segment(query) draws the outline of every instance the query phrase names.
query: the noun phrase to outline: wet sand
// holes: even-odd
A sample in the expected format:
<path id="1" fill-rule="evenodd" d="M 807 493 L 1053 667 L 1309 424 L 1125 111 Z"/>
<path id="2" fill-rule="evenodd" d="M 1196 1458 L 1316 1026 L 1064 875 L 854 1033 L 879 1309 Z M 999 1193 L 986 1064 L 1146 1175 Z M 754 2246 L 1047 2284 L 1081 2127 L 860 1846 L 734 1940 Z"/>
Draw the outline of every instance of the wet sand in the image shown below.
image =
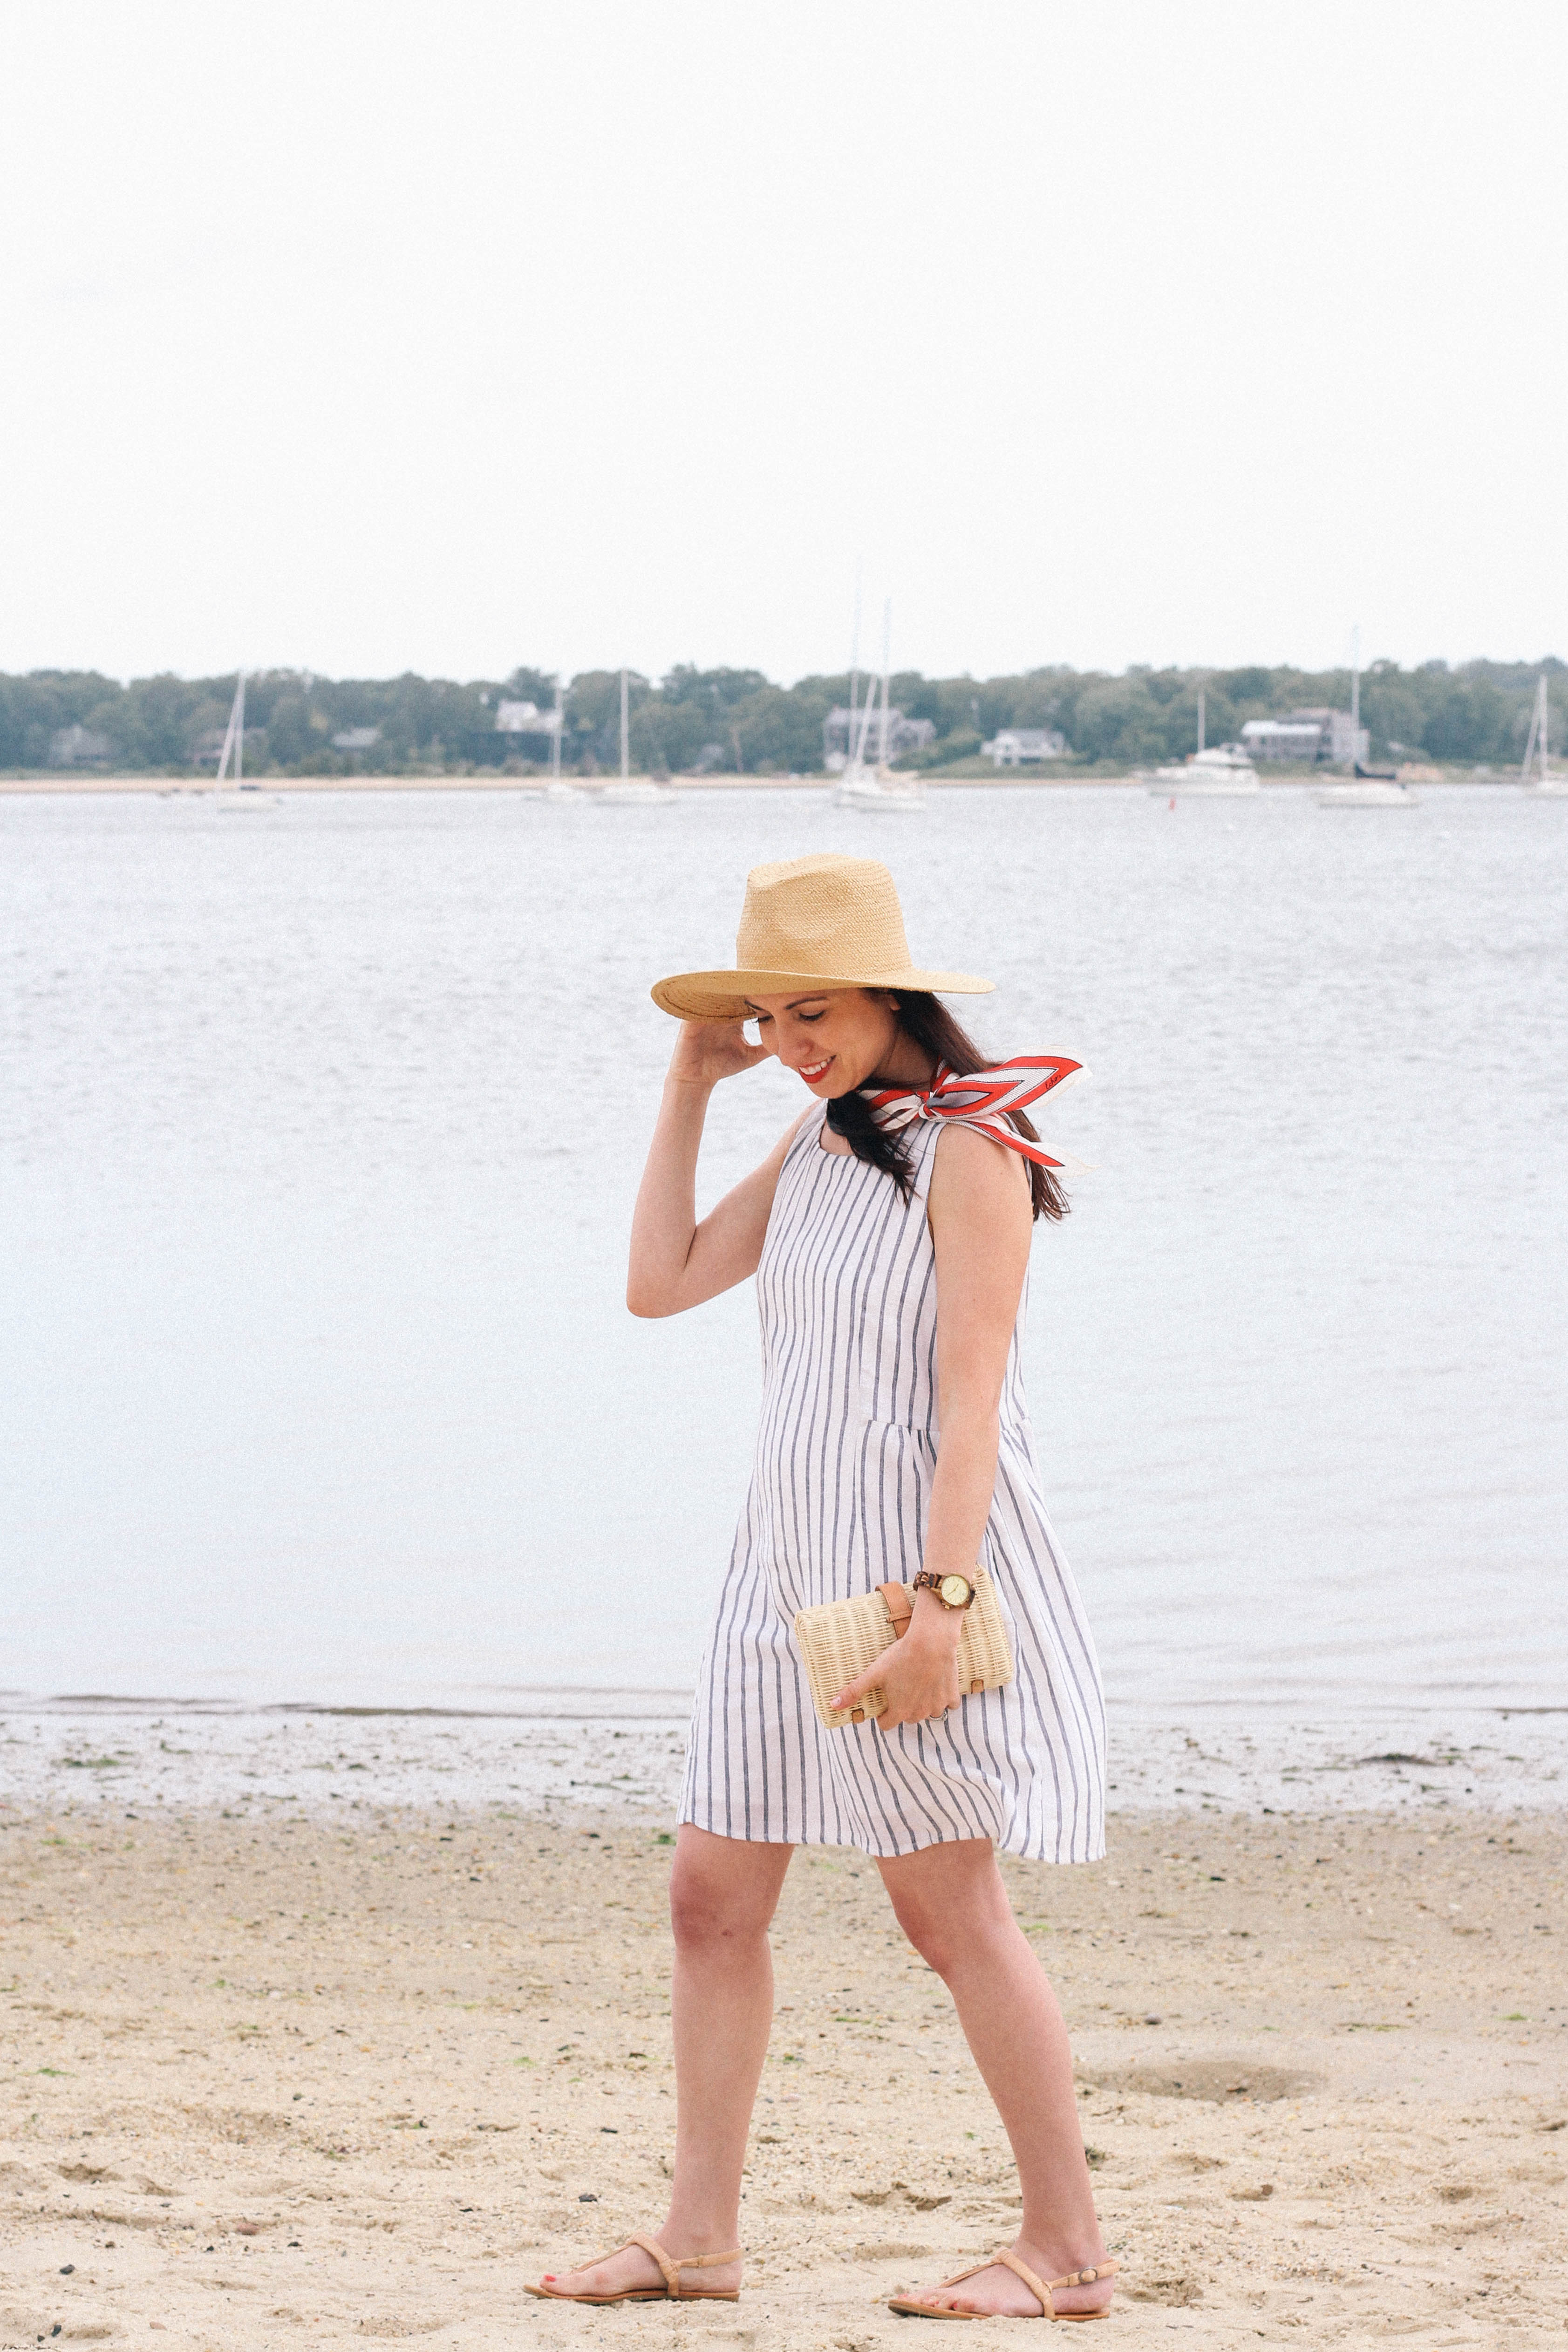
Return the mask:
<path id="1" fill-rule="evenodd" d="M 780 2008 L 751 2151 L 743 2231 L 752 2257 L 739 2305 L 591 2313 L 530 2304 L 521 2283 L 658 2222 L 672 2129 L 663 1821 L 621 1812 L 571 1819 L 424 1810 L 142 1816 L 108 1804 L 3 1816 L 7 2109 L 0 2147 L 0 2345 L 129 2341 L 226 2347 L 414 2337 L 472 2348 L 595 2341 L 866 2348 L 910 2339 L 879 2298 L 966 2264 L 1011 2234 L 1016 2209 L 1006 2148 L 958 2036 L 944 1991 L 893 1927 L 872 1865 L 837 1849 L 797 1856 L 775 1931 Z M 1568 2008 L 1562 1816 L 1443 1814 L 1120 1817 L 1107 1864 L 1079 1871 L 1006 1864 L 1015 1905 L 1059 1989 L 1076 2037 L 1083 2126 L 1122 2289 L 1109 2343 L 1373 2345 L 1394 2334 L 1424 2346 L 1562 2344 L 1568 2300 Z"/>

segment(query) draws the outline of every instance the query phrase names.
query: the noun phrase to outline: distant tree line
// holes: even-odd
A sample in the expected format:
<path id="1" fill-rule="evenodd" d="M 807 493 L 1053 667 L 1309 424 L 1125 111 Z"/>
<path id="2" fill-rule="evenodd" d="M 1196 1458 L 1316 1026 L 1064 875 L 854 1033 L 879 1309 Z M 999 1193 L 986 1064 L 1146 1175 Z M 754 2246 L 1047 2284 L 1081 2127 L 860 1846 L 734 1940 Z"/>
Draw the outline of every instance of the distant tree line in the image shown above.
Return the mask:
<path id="1" fill-rule="evenodd" d="M 1279 716 L 1299 707 L 1349 708 L 1350 672 L 1259 667 L 1208 671 L 1131 667 L 1120 676 L 1055 667 L 984 679 L 893 676 L 892 705 L 935 726 L 935 741 L 900 763 L 935 770 L 973 761 L 983 741 L 1004 727 L 1057 728 L 1066 736 L 1075 764 L 1124 766 L 1181 757 L 1194 747 L 1200 688 L 1209 744 L 1235 738 L 1247 719 Z M 458 683 L 408 674 L 387 680 L 334 680 L 281 669 L 247 679 L 247 772 L 304 774 L 544 768 L 550 760 L 548 737 L 497 731 L 498 707 L 505 700 L 552 709 L 556 685 L 548 674 L 521 666 L 507 678 Z M 63 757 L 129 771 L 176 773 L 215 764 L 234 692 L 235 675 L 187 680 L 165 674 L 123 684 L 95 672 L 38 671 L 0 677 L 0 771 L 38 770 Z M 679 666 L 657 682 L 634 674 L 629 683 L 631 758 L 641 772 L 815 773 L 822 768 L 824 718 L 848 697 L 847 675 L 808 677 L 784 688 L 757 671 Z M 1362 674 L 1361 711 L 1375 756 L 1422 755 L 1436 761 L 1505 765 L 1521 758 L 1540 669 L 1551 676 L 1554 742 L 1562 746 L 1568 723 L 1568 665 L 1435 661 L 1409 670 L 1382 660 Z M 619 762 L 619 671 L 580 672 L 564 688 L 562 768 L 571 773 L 603 772 Z M 346 749 L 333 739 L 374 729 L 374 741 Z"/>

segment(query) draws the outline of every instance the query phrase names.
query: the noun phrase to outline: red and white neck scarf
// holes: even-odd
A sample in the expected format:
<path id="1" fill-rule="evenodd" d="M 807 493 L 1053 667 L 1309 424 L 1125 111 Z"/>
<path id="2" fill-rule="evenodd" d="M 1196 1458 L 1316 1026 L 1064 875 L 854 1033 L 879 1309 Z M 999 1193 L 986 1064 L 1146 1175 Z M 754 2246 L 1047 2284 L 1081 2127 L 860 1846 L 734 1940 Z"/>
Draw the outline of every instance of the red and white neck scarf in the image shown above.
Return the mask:
<path id="1" fill-rule="evenodd" d="M 1042 1097 L 1088 1075 L 1081 1065 L 1060 1056 L 1017 1056 L 1001 1065 L 963 1076 L 940 1064 L 929 1087 L 910 1089 L 861 1090 L 877 1127 L 895 1131 L 923 1119 L 970 1126 L 1043 1168 L 1064 1172 L 1086 1172 L 1084 1164 L 1021 1136 L 1007 1122 L 1007 1114 L 1024 1109 Z"/>

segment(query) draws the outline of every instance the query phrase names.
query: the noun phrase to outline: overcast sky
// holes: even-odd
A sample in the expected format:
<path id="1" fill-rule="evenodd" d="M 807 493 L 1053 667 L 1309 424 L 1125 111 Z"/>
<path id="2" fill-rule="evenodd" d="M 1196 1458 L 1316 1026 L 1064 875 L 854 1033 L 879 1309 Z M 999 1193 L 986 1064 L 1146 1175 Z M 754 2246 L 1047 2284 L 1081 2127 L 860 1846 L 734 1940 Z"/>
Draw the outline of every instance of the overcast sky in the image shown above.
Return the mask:
<path id="1" fill-rule="evenodd" d="M 847 661 L 858 561 L 872 639 L 892 596 L 896 665 L 981 674 L 1039 664 L 1339 662 L 1358 620 L 1368 657 L 1567 655 L 1568 10 L 1557 0 L 0 0 L 4 498 L 0 669 L 93 666 L 120 676 L 289 663 L 333 674 L 501 675 L 513 665 L 755 665 L 784 679 Z"/>

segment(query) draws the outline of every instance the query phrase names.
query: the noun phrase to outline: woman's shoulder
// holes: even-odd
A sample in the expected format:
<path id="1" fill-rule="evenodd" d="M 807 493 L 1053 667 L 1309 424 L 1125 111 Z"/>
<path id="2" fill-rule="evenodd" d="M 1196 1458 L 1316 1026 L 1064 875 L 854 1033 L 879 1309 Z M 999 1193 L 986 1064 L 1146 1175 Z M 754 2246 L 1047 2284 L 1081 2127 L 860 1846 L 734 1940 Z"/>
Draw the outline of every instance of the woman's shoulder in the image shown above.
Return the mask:
<path id="1" fill-rule="evenodd" d="M 949 1202 L 966 1214 L 1009 1213 L 1016 1204 L 1029 1202 L 1028 1166 L 1021 1154 L 977 1129 L 954 1122 L 942 1125 L 933 1139 L 931 1195 L 933 1213 Z"/>

